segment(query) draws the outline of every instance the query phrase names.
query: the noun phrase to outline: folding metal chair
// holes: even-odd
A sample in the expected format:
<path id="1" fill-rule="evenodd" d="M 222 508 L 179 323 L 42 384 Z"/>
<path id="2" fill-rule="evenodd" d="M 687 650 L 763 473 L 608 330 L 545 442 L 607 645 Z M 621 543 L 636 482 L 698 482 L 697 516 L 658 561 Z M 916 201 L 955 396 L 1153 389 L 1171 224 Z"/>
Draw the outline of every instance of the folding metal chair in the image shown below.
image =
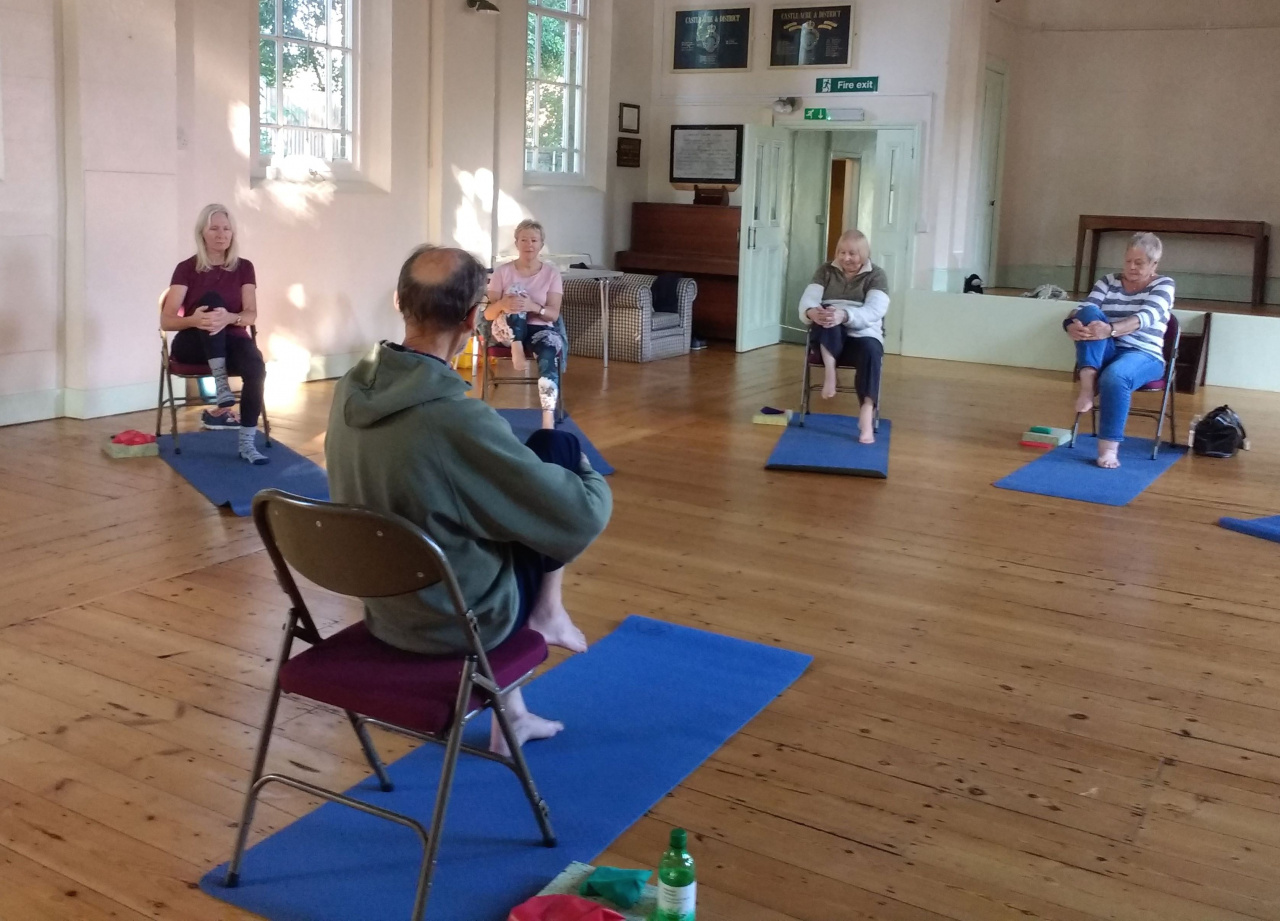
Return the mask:
<path id="1" fill-rule="evenodd" d="M 547 847 L 556 846 L 548 808 L 538 793 L 502 703 L 502 696 L 523 684 L 548 654 L 543 636 L 524 627 L 487 654 L 481 645 L 474 613 L 467 607 L 451 568 L 439 547 L 418 527 L 398 516 L 308 499 L 269 489 L 255 495 L 252 516 L 291 605 L 225 885 L 236 887 L 257 798 L 267 784 L 278 783 L 408 827 L 417 833 L 424 849 L 411 920 L 424 918 L 454 773 L 461 751 L 501 763 L 517 774 Z M 445 753 L 430 828 L 402 813 L 366 803 L 297 777 L 263 771 L 281 692 L 303 696 L 344 710 L 384 793 L 394 789 L 366 728 L 369 724 L 416 739 L 445 745 Z M 365 599 L 403 595 L 443 583 L 471 650 L 458 657 L 427 657 L 392 647 L 374 637 L 362 621 L 327 637 L 320 636 L 290 569 L 332 592 Z M 463 732 L 472 717 L 489 707 L 512 754 L 503 756 L 463 743 Z M 294 640 L 312 644 L 306 651 L 291 657 Z"/>
<path id="2" fill-rule="evenodd" d="M 482 320 L 478 332 L 481 337 L 481 398 L 486 402 L 490 402 L 498 387 L 504 384 L 537 386 L 536 361 L 532 355 L 528 356 L 529 365 L 536 370 L 532 377 L 525 375 L 498 376 L 491 364 L 511 359 L 511 347 L 502 345 L 493 338 L 491 322 Z M 562 422 L 565 416 L 563 388 L 563 375 L 567 366 L 569 342 L 562 316 L 552 325 L 560 334 L 564 343 L 564 348 L 559 357 L 559 367 L 562 378 L 555 411 L 556 423 Z"/>
<path id="3" fill-rule="evenodd" d="M 804 426 L 805 417 L 810 411 L 810 397 L 813 390 L 822 390 L 822 385 L 812 383 L 812 368 L 823 368 L 820 346 L 809 341 L 806 345 L 802 382 L 801 406 L 798 424 Z M 848 339 L 844 350 L 837 358 L 837 393 L 856 393 L 856 386 L 839 384 L 839 370 L 855 370 L 849 350 Z M 879 390 L 875 395 L 875 407 L 873 423 L 873 431 L 878 432 L 880 423 Z"/>
<path id="4" fill-rule="evenodd" d="M 161 343 L 161 356 L 158 401 L 155 436 L 160 437 L 165 406 L 169 405 L 171 420 L 171 434 L 176 455 L 181 453 L 178 430 L 177 408 L 193 405 L 204 405 L 203 401 L 185 396 L 175 397 L 172 379 L 195 380 L 212 377 L 212 371 L 206 363 L 189 364 L 176 361 L 170 354 L 168 333 L 163 328 L 159 331 Z M 265 404 L 261 410 L 266 446 L 271 447 L 270 423 Z M 250 334 L 256 346 L 256 325 L 249 327 Z M 162 309 L 167 290 L 159 296 Z M 233 391 L 238 397 L 240 391 Z"/>
<path id="5" fill-rule="evenodd" d="M 1164 376 L 1137 388 L 1133 393 L 1162 393 L 1160 409 L 1134 408 L 1131 403 L 1129 415 L 1155 419 L 1157 423 L 1151 459 L 1157 459 L 1166 415 L 1170 423 L 1169 445 L 1176 446 L 1176 365 L 1180 343 L 1180 328 L 1177 316 L 1171 314 L 1166 329 L 1163 342 L 1163 355 L 1165 362 Z M 1097 435 L 1098 400 L 1095 393 L 1094 407 L 1090 410 L 1092 434 Z M 1077 438 L 1082 413 L 1077 413 L 1071 431 L 1070 446 L 1074 448 Z M 1078 380 L 1078 368 L 1075 374 Z"/>

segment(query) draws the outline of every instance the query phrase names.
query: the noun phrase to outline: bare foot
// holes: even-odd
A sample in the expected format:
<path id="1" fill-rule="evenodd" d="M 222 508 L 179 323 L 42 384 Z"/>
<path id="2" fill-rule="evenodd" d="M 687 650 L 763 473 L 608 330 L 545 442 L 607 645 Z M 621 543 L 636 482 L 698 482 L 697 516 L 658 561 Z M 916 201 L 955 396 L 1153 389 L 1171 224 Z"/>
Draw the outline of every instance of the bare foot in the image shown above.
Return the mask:
<path id="1" fill-rule="evenodd" d="M 865 427 L 866 428 L 860 426 L 859 443 L 867 445 L 874 444 L 875 442 L 875 434 L 873 429 L 869 426 Z"/>
<path id="2" fill-rule="evenodd" d="M 1107 469 L 1113 469 L 1121 467 L 1116 454 L 1100 454 L 1096 462 L 1099 467 Z"/>
<path id="3" fill-rule="evenodd" d="M 1098 444 L 1098 455 L 1097 462 L 1098 466 L 1107 469 L 1119 468 L 1120 464 L 1118 458 L 1119 442 L 1107 440 L 1099 439 Z"/>
<path id="4" fill-rule="evenodd" d="M 822 399 L 831 399 L 835 397 L 837 393 L 837 380 L 835 374 L 832 373 L 825 376 L 821 394 Z"/>
<path id="5" fill-rule="evenodd" d="M 522 372 L 526 370 L 528 366 L 528 362 L 523 349 L 523 344 L 520 342 L 513 342 L 510 348 L 512 364 L 515 370 Z"/>
<path id="6" fill-rule="evenodd" d="M 1075 412 L 1080 413 L 1089 412 L 1093 407 L 1093 399 L 1091 394 L 1081 391 L 1077 396 L 1075 403 Z"/>
<path id="7" fill-rule="evenodd" d="M 545 604 L 538 603 L 529 616 L 528 626 L 542 635 L 548 644 L 562 647 L 576 653 L 586 652 L 588 646 L 584 634 L 572 621 L 570 616 L 562 604 Z"/>
<path id="8" fill-rule="evenodd" d="M 563 722 L 546 719 L 526 711 L 520 714 L 508 713 L 508 718 L 517 741 L 521 747 L 529 741 L 551 738 L 564 729 Z M 493 753 L 509 757 L 511 752 L 506 740 L 501 731 L 498 721 L 494 718 L 491 726 L 490 749 Z"/>
<path id="9" fill-rule="evenodd" d="M 544 410 L 542 411 L 541 428 L 550 430 L 556 428 L 555 417 L 555 412 Z"/>
<path id="10" fill-rule="evenodd" d="M 859 421 L 859 443 L 864 444 L 873 444 L 875 440 L 875 405 L 873 401 L 867 400 L 860 406 Z"/>

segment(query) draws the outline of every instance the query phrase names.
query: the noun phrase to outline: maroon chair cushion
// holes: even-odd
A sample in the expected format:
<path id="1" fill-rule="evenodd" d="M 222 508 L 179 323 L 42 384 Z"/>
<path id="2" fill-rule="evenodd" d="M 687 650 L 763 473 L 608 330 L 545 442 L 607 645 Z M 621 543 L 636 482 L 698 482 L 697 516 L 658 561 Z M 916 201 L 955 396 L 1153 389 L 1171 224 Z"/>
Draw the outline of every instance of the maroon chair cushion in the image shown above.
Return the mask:
<path id="1" fill-rule="evenodd" d="M 1162 378 L 1149 382 L 1136 389 L 1140 392 L 1163 392 L 1166 386 L 1166 378 Z"/>
<path id="2" fill-rule="evenodd" d="M 169 372 L 174 375 L 198 377 L 203 377 L 212 376 L 212 372 L 207 364 L 189 364 L 183 363 L 171 358 L 169 361 Z"/>
<path id="3" fill-rule="evenodd" d="M 346 628 L 290 659 L 280 670 L 281 690 L 420 732 L 441 734 L 450 726 L 464 659 L 426 656 L 397 649 L 375 638 L 362 621 Z M 487 654 L 499 686 L 507 686 L 547 659 L 547 646 L 541 634 L 524 627 Z M 472 695 L 471 708 L 479 707 L 484 701 L 480 695 Z"/>
<path id="4" fill-rule="evenodd" d="M 492 358 L 509 358 L 512 350 L 508 347 L 499 345 L 490 345 L 487 349 L 487 355 Z"/>

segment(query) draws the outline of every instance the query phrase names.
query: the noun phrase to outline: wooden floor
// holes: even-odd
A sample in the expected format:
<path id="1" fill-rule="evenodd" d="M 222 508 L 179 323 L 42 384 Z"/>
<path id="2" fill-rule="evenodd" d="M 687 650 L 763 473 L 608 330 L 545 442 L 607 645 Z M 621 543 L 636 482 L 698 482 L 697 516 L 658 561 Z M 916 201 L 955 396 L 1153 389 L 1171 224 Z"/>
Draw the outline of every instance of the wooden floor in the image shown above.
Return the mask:
<path id="1" fill-rule="evenodd" d="M 633 612 L 810 652 L 816 661 L 798 683 L 616 842 L 600 859 L 619 865 L 653 865 L 671 825 L 687 826 L 700 870 L 700 921 L 831 921 L 835 919 L 1144 919 L 1154 921 L 1280 918 L 1280 546 L 1216 528 L 1218 516 L 1280 513 L 1280 395 L 1207 389 L 1182 409 L 1231 402 L 1254 434 L 1254 451 L 1229 461 L 1185 458 L 1128 508 L 1112 508 L 999 491 L 989 484 L 1033 456 L 1015 443 L 1027 424 L 1067 422 L 1068 385 L 1064 374 L 888 358 L 883 412 L 896 423 L 889 481 L 764 472 L 762 464 L 779 430 L 749 422 L 761 404 L 795 405 L 799 350 L 785 345 L 740 356 L 714 350 L 647 366 L 615 363 L 602 390 L 599 363 L 575 358 L 565 387 L 573 414 L 617 467 L 613 523 L 568 576 L 568 604 L 593 639 Z M 98 448 L 104 434 L 150 423 L 147 415 L 82 422 L 62 420 L 0 430 L 0 919 L 246 919 L 197 891 L 196 880 L 228 855 L 285 607 L 250 523 L 213 509 L 158 459 L 107 461 Z M 286 701 L 275 756 L 341 787 L 366 774 L 354 737 L 335 713 Z M 331 384 L 317 383 L 272 406 L 277 436 L 297 450 L 320 456 Z M 259 834 L 280 827 L 312 805 L 278 788 L 259 812 Z M 328 625 L 357 616 L 350 605 L 315 595 Z"/>

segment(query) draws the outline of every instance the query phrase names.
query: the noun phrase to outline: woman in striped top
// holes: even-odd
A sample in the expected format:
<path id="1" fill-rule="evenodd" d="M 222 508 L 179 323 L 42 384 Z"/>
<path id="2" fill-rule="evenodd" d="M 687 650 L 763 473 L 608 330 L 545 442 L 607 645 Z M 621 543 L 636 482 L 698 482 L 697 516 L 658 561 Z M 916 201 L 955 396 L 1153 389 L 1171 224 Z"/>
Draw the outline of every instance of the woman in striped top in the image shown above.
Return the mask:
<path id="1" fill-rule="evenodd" d="M 1109 275 L 1098 281 L 1087 299 L 1062 324 L 1076 345 L 1079 382 L 1076 412 L 1092 410 L 1095 398 L 1099 400 L 1098 465 L 1105 468 L 1118 468 L 1118 449 L 1123 437 L 1133 390 L 1164 376 L 1163 339 L 1174 304 L 1175 281 L 1157 273 L 1163 243 L 1153 233 L 1138 233 L 1131 240 L 1125 256 L 1125 268 L 1120 275 Z"/>

